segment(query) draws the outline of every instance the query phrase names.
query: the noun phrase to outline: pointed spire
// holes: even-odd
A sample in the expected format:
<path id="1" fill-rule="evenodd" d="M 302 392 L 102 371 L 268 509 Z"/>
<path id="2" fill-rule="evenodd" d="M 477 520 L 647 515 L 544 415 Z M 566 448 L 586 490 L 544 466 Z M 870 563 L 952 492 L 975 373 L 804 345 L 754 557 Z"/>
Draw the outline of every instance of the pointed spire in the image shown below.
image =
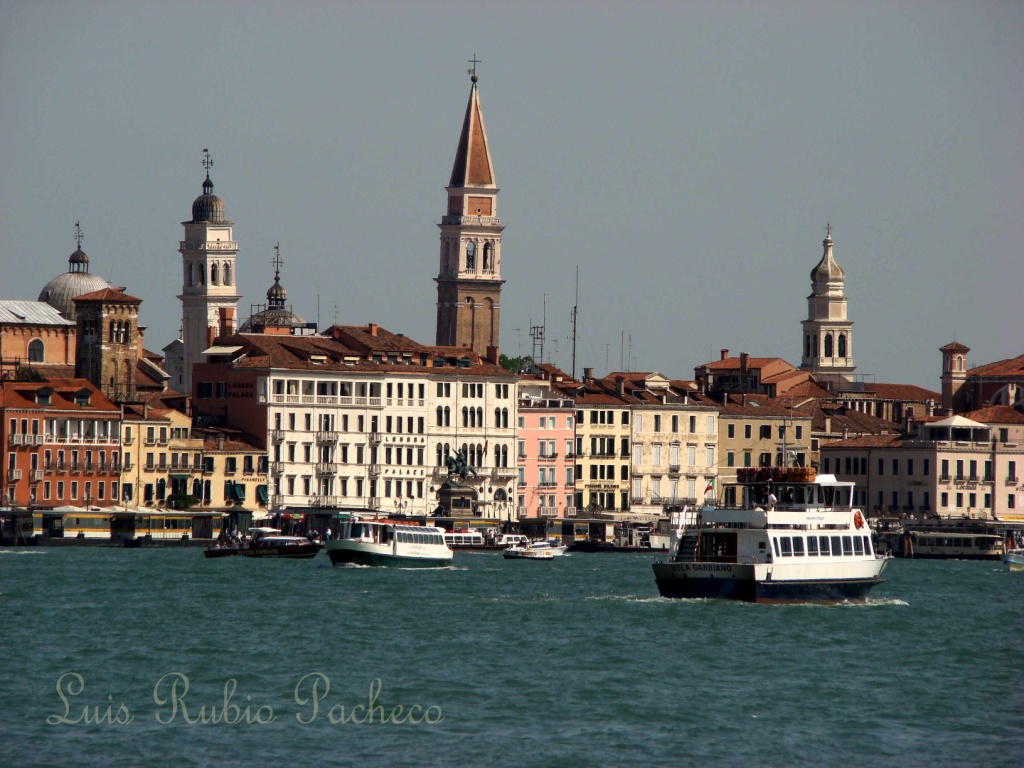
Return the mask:
<path id="1" fill-rule="evenodd" d="M 480 104 L 477 84 L 476 65 L 481 62 L 474 55 L 470 61 L 473 66 L 469 71 L 472 84 L 449 186 L 457 188 L 472 186 L 495 186 L 491 158 Z"/>
<path id="2" fill-rule="evenodd" d="M 280 253 L 279 242 L 274 247 L 275 254 L 272 260 L 272 264 L 275 268 L 275 272 L 274 283 L 267 292 L 268 305 L 272 308 L 278 308 L 283 307 L 287 299 L 287 293 L 284 287 L 280 285 L 280 268 L 283 263 Z"/>
<path id="3" fill-rule="evenodd" d="M 842 283 L 845 278 L 845 272 L 837 263 L 833 255 L 833 240 L 831 236 L 831 226 L 829 222 L 826 227 L 826 236 L 822 242 L 823 248 L 823 257 L 811 272 L 812 283 L 816 288 L 827 289 L 830 282 L 838 282 L 839 291 L 843 288 Z"/>

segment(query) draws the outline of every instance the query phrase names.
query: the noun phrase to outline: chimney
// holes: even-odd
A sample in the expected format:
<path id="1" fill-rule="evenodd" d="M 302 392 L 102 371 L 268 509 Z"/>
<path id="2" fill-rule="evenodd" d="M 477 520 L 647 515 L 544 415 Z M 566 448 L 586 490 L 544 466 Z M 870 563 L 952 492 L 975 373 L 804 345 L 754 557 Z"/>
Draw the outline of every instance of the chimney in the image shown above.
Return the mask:
<path id="1" fill-rule="evenodd" d="M 148 420 L 149 416 L 149 404 L 150 403 L 146 402 L 143 405 L 143 412 L 144 420 Z"/>
<path id="2" fill-rule="evenodd" d="M 584 367 L 583 373 L 584 381 L 588 383 L 592 382 L 594 378 L 594 369 L 591 367 Z"/>
<path id="3" fill-rule="evenodd" d="M 369 334 L 374 337 L 378 336 L 378 332 L 379 328 L 376 323 L 370 323 L 368 327 Z"/>
<path id="4" fill-rule="evenodd" d="M 740 354 L 740 375 L 745 378 L 747 373 L 748 363 L 749 357 L 748 353 L 745 352 Z"/>
<path id="5" fill-rule="evenodd" d="M 223 435 L 218 435 L 217 442 L 218 451 L 219 449 L 221 452 L 224 448 L 224 439 Z"/>
<path id="6" fill-rule="evenodd" d="M 832 421 L 831 416 L 825 416 L 824 433 L 825 431 L 826 436 L 830 436 L 832 432 Z"/>
<path id="7" fill-rule="evenodd" d="M 221 307 L 219 311 L 220 326 L 219 335 L 222 337 L 230 336 L 233 332 L 234 328 L 234 307 Z"/>
<path id="8" fill-rule="evenodd" d="M 619 396 L 625 395 L 625 379 L 621 376 L 616 376 L 616 391 Z"/>
<path id="9" fill-rule="evenodd" d="M 729 350 L 726 348 L 721 348 L 720 351 L 720 360 L 724 360 L 728 358 L 729 356 Z"/>
<path id="10" fill-rule="evenodd" d="M 498 365 L 499 355 L 499 348 L 496 346 L 488 346 L 486 349 L 486 355 L 485 359 L 490 363 L 494 365 Z"/>

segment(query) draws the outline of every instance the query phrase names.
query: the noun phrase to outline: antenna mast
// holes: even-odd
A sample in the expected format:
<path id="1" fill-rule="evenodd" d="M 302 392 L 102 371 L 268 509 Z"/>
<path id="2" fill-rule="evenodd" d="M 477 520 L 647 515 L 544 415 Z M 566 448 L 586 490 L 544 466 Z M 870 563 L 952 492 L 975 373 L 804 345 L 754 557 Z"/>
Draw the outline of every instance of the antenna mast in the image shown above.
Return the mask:
<path id="1" fill-rule="evenodd" d="M 578 279 L 579 269 L 577 264 L 576 271 L 575 298 L 574 305 L 571 313 L 572 335 L 572 379 L 575 380 L 576 358 L 577 328 L 578 304 Z"/>

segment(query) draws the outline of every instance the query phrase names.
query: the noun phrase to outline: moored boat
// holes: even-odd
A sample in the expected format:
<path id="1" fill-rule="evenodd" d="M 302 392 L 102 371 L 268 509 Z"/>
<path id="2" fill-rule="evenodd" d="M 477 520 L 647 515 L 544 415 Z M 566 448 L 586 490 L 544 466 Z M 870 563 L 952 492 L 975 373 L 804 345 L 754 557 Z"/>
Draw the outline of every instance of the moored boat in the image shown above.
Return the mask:
<path id="1" fill-rule="evenodd" d="M 258 558 L 273 558 L 306 559 L 315 557 L 323 546 L 320 542 L 312 541 L 304 537 L 282 535 L 279 529 L 264 527 L 250 529 L 251 540 L 237 547 L 217 545 L 204 551 L 205 558 L 217 558 L 231 556 L 238 556 Z"/>
<path id="2" fill-rule="evenodd" d="M 818 475 L 810 480 L 801 475 L 798 479 L 777 481 L 769 491 L 784 501 L 767 509 L 754 501 L 765 494 L 763 481 L 731 483 L 727 498 L 738 503 L 679 512 L 672 515 L 674 529 L 668 562 L 655 562 L 653 567 L 660 595 L 672 598 L 718 598 L 760 602 L 819 602 L 864 601 L 869 590 L 884 581 L 880 576 L 890 557 L 873 552 L 870 529 L 861 511 L 851 506 L 854 483 L 838 481 L 833 475 Z"/>
<path id="3" fill-rule="evenodd" d="M 1003 538 L 997 534 L 975 533 L 955 530 L 935 531 L 912 530 L 906 533 L 902 553 L 904 557 L 920 559 L 998 560 L 1004 556 Z"/>
<path id="4" fill-rule="evenodd" d="M 326 551 L 333 565 L 349 564 L 373 566 L 421 567 L 443 567 L 451 565 L 454 551 L 445 544 L 444 530 L 436 527 L 411 525 L 383 519 L 364 519 L 355 516 L 341 525 L 337 538 L 326 543 Z"/>
<path id="5" fill-rule="evenodd" d="M 1010 549 L 1005 552 L 1002 557 L 1002 561 L 1007 564 L 1009 571 L 1024 571 L 1024 549 Z"/>

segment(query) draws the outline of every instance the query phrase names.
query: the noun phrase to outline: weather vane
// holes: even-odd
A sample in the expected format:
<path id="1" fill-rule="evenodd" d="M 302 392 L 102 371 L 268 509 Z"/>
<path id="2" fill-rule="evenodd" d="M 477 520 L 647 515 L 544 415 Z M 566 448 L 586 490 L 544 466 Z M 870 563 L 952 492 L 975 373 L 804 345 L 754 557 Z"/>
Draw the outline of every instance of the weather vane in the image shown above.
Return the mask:
<path id="1" fill-rule="evenodd" d="M 467 70 L 467 73 L 473 77 L 475 83 L 476 73 L 476 66 L 478 63 L 482 63 L 482 60 L 477 59 L 475 52 L 472 59 L 467 61 L 472 64 L 472 69 Z"/>
<path id="2" fill-rule="evenodd" d="M 272 260 L 272 264 L 275 268 L 275 280 L 279 277 L 280 266 L 284 263 L 280 255 L 279 242 L 274 247 L 275 254 Z"/>
<path id="3" fill-rule="evenodd" d="M 202 163 L 207 172 L 207 176 L 209 176 L 209 170 L 213 165 L 214 163 L 208 149 L 203 148 L 204 158 Z"/>
<path id="4" fill-rule="evenodd" d="M 81 245 L 84 235 L 84 234 L 80 226 L 80 221 L 76 221 L 75 228 L 75 239 L 79 250 L 81 249 Z"/>

